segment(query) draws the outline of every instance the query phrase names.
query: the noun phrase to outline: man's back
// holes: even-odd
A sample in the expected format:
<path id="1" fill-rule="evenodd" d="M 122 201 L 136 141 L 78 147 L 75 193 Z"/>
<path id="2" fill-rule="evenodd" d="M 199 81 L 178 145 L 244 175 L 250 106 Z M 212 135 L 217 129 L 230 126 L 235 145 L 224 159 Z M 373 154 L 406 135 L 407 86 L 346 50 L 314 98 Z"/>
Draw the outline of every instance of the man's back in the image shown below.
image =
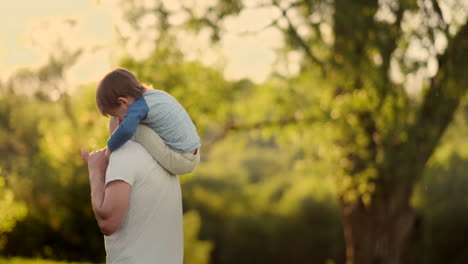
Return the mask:
<path id="1" fill-rule="evenodd" d="M 159 165 L 141 145 L 132 141 L 129 141 L 120 148 L 111 154 L 106 174 L 106 184 L 114 180 L 123 180 L 132 186 L 129 208 L 127 215 L 120 229 L 110 236 L 105 237 L 107 256 L 107 263 L 150 263 L 181 264 L 183 260 L 183 241 L 182 204 L 180 184 L 177 177 L 171 175 Z"/>

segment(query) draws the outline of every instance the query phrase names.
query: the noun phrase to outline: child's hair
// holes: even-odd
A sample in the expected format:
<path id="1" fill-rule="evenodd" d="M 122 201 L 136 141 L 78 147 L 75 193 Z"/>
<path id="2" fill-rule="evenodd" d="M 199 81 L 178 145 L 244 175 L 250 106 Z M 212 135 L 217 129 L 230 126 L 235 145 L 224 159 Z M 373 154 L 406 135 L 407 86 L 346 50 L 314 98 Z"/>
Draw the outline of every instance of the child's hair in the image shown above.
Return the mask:
<path id="1" fill-rule="evenodd" d="M 107 110 L 115 108 L 119 106 L 118 97 L 130 97 L 137 98 L 141 96 L 145 90 L 145 86 L 130 72 L 122 68 L 118 68 L 105 75 L 103 79 L 99 83 L 96 93 L 96 102 L 100 112 L 105 116 L 107 116 Z"/>

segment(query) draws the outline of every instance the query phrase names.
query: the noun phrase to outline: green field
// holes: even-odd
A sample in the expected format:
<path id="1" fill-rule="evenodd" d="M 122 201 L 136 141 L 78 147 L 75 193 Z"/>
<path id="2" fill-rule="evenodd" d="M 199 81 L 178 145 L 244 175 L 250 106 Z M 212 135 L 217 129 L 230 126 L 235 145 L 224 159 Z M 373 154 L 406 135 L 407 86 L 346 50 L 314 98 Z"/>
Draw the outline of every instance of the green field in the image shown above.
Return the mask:
<path id="1" fill-rule="evenodd" d="M 15 258 L 11 258 L 7 259 L 3 258 L 0 258 L 0 264 L 92 264 L 88 262 L 67 262 L 50 260 L 38 259 L 33 259 Z"/>

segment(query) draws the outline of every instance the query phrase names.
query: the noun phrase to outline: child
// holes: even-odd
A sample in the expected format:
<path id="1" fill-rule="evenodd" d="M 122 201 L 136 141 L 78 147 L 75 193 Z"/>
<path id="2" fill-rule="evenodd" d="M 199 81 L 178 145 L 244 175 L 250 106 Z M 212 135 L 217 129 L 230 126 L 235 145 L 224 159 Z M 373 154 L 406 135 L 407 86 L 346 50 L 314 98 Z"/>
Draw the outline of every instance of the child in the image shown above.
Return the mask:
<path id="1" fill-rule="evenodd" d="M 113 152 L 132 138 L 143 145 L 152 156 L 168 171 L 176 175 L 191 173 L 200 161 L 199 149 L 201 143 L 194 124 L 186 111 L 172 96 L 165 92 L 146 88 L 133 74 L 124 69 L 115 69 L 106 75 L 99 84 L 96 94 L 96 102 L 101 113 L 106 116 L 110 115 L 118 118 L 121 123 L 113 133 L 107 143 L 109 151 Z M 139 126 L 140 123 L 147 126 Z"/>

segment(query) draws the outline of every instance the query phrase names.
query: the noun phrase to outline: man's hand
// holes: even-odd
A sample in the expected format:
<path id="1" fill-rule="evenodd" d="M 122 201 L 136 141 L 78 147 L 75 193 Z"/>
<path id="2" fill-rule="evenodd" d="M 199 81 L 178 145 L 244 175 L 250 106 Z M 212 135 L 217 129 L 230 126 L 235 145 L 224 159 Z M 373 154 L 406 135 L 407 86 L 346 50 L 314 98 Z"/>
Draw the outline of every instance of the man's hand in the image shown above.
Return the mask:
<path id="1" fill-rule="evenodd" d="M 82 149 L 81 152 L 81 157 L 87 164 L 89 159 L 90 154 L 91 153 L 89 153 L 85 150 Z M 104 155 L 107 160 L 109 160 L 110 156 L 110 152 L 108 148 L 107 147 L 98 151 L 104 151 L 105 155 Z"/>
<path id="2" fill-rule="evenodd" d="M 88 154 L 88 159 L 87 157 L 88 163 L 88 167 L 90 174 L 91 176 L 93 171 L 98 172 L 99 175 L 101 175 L 105 176 L 105 172 L 107 168 L 109 159 L 106 157 L 106 153 L 107 147 L 102 149 L 91 152 L 93 153 Z"/>
<path id="3" fill-rule="evenodd" d="M 88 163 L 89 153 L 85 150 L 82 149 L 80 150 L 81 154 L 81 158 L 86 162 L 84 163 Z"/>

